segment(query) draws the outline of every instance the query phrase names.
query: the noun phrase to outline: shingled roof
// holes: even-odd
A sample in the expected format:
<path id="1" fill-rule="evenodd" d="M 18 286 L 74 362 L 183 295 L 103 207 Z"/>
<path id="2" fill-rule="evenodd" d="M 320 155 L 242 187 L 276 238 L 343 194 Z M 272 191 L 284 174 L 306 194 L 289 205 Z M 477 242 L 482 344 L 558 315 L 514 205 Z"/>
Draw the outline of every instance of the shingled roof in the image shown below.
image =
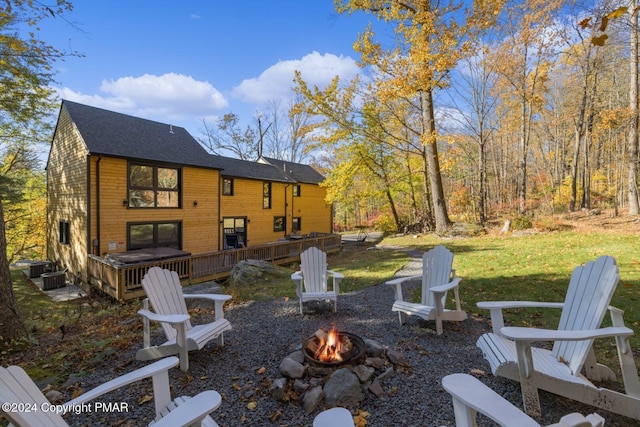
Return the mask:
<path id="1" fill-rule="evenodd" d="M 61 108 L 65 110 L 75 124 L 90 154 L 129 158 L 134 159 L 156 161 L 210 168 L 215 168 L 210 159 L 209 153 L 183 128 L 119 113 L 66 100 L 63 100 Z"/>
<path id="2" fill-rule="evenodd" d="M 325 180 L 324 176 L 310 166 L 308 165 L 280 160 L 263 156 L 260 161 L 264 162 L 273 166 L 277 169 L 284 171 L 289 177 L 297 182 L 303 183 L 318 184 Z"/>
<path id="3" fill-rule="evenodd" d="M 258 162 L 218 156 L 212 156 L 212 165 L 217 168 L 222 169 L 221 174 L 225 176 L 240 178 L 255 179 L 273 181 L 294 183 L 296 181 L 282 170 L 271 165 Z"/>
<path id="4" fill-rule="evenodd" d="M 221 170 L 223 175 L 242 178 L 294 183 L 295 182 L 317 184 L 323 181 L 324 177 L 316 171 L 311 166 L 264 157 L 257 162 L 226 157 L 210 154 L 183 128 L 77 103 L 63 99 L 61 109 L 66 111 L 77 128 L 89 153 L 93 155 L 100 155 L 140 160 L 155 161 Z"/>

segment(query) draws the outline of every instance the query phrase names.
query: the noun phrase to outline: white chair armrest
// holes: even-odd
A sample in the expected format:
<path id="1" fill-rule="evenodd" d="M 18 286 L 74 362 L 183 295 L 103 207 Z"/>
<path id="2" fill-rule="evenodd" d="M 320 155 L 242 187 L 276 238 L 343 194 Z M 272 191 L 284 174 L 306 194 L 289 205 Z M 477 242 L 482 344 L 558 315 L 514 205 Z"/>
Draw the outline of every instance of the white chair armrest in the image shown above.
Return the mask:
<path id="1" fill-rule="evenodd" d="M 168 323 L 173 324 L 177 324 L 184 323 L 190 319 L 190 316 L 186 314 L 160 315 L 149 310 L 141 309 L 137 313 L 142 316 L 150 320 L 160 322 Z"/>
<path id="2" fill-rule="evenodd" d="M 154 381 L 154 391 L 157 380 L 159 380 L 160 392 L 164 391 L 164 393 L 159 393 L 154 396 L 156 403 L 156 410 L 159 405 L 166 406 L 170 400 L 170 395 L 168 375 L 168 370 L 179 364 L 179 358 L 172 356 L 157 361 L 143 367 L 111 380 L 83 394 L 67 403 L 71 407 L 87 402 L 107 393 L 114 390 L 146 378 L 153 377 Z M 162 389 L 166 382 L 166 390 Z"/>
<path id="3" fill-rule="evenodd" d="M 564 303 L 560 302 L 544 302 L 522 301 L 483 301 L 481 302 L 477 302 L 477 307 L 483 309 L 501 309 L 524 308 L 558 308 L 562 309 L 564 307 Z"/>
<path id="4" fill-rule="evenodd" d="M 442 380 L 442 385 L 445 390 L 452 395 L 457 425 L 475 425 L 475 411 L 481 413 L 501 425 L 512 425 L 532 427 L 539 427 L 539 424 L 490 388 L 471 375 L 458 373 L 446 376 Z"/>
<path id="5" fill-rule="evenodd" d="M 227 301 L 232 299 L 232 295 L 220 294 L 183 294 L 184 299 L 204 299 L 214 301 Z"/>
<path id="6" fill-rule="evenodd" d="M 303 283 L 303 278 L 302 273 L 301 271 L 297 271 L 292 274 L 291 275 L 291 280 L 295 283 L 296 287 L 296 294 L 299 298 L 301 296 L 303 291 L 302 287 Z"/>
<path id="7" fill-rule="evenodd" d="M 167 414 L 153 424 L 154 427 L 169 427 L 199 425 L 200 421 L 220 406 L 222 399 L 220 394 L 213 390 L 207 390 L 187 400 L 172 410 Z"/>
<path id="8" fill-rule="evenodd" d="M 333 290 L 336 294 L 340 294 L 339 285 L 342 279 L 344 279 L 344 275 L 340 273 L 327 269 L 327 273 L 331 275 L 333 279 Z"/>
<path id="9" fill-rule="evenodd" d="M 507 338 L 516 341 L 581 341 L 591 339 L 607 337 L 630 336 L 634 334 L 632 329 L 625 327 L 607 327 L 594 330 L 574 330 L 570 331 L 560 330 L 553 330 L 522 327 L 502 327 L 501 334 Z"/>
<path id="10" fill-rule="evenodd" d="M 334 276 L 334 278 L 339 279 L 343 279 L 344 277 L 344 275 L 338 272 L 336 272 L 332 270 L 327 270 L 327 274 L 328 273 Z"/>
<path id="11" fill-rule="evenodd" d="M 429 291 L 434 293 L 437 294 L 442 294 L 459 286 L 459 284 L 461 280 L 461 278 L 455 278 L 450 282 L 448 283 L 443 285 L 435 286 L 429 289 Z"/>
<path id="12" fill-rule="evenodd" d="M 394 286 L 396 287 L 395 292 L 395 301 L 404 301 L 403 293 L 402 289 L 402 285 L 408 282 L 417 281 L 422 281 L 422 275 L 411 276 L 403 277 L 395 279 L 385 282 L 386 285 Z"/>
<path id="13" fill-rule="evenodd" d="M 502 335 L 500 331 L 504 327 L 503 310 L 505 309 L 520 308 L 555 308 L 562 309 L 565 303 L 551 302 L 514 301 L 484 301 L 477 303 L 478 308 L 490 310 L 490 314 L 493 332 L 497 335 Z"/>
<path id="14" fill-rule="evenodd" d="M 390 285 L 392 286 L 405 284 L 403 283 L 413 281 L 418 281 L 422 280 L 422 276 L 420 275 L 413 275 L 415 276 L 411 276 L 401 277 L 396 279 L 390 280 L 385 282 L 386 285 Z"/>
<path id="15" fill-rule="evenodd" d="M 202 300 L 213 301 L 215 304 L 215 316 L 216 320 L 223 319 L 224 317 L 224 302 L 232 299 L 232 295 L 220 294 L 183 294 L 184 300 L 195 300 L 197 299 Z"/>

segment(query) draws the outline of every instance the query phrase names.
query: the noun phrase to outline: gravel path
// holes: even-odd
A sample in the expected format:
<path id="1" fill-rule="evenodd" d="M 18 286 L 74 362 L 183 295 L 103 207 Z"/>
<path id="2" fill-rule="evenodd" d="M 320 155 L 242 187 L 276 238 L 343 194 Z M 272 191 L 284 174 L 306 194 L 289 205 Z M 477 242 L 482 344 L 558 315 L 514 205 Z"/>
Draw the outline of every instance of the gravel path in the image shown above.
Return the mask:
<path id="1" fill-rule="evenodd" d="M 268 395 L 269 382 L 280 377 L 279 365 L 283 358 L 320 327 L 329 327 L 333 322 L 338 328 L 379 342 L 403 353 L 411 366 L 407 371 L 397 372 L 382 383 L 386 396 L 379 398 L 368 392 L 360 409 L 369 413 L 366 426 L 455 426 L 450 396 L 440 386 L 441 378 L 448 374 L 476 370 L 488 372 L 480 380 L 521 408 L 521 397 L 518 384 L 509 380 L 493 377 L 475 342 L 480 334 L 488 330 L 486 319 L 472 315 L 465 321 L 444 323 L 444 335 L 436 336 L 433 323 L 410 317 L 403 327 L 399 325 L 396 313 L 390 311 L 393 300 L 393 290 L 382 284 L 341 295 L 338 301 L 338 313 L 334 314 L 329 303 L 306 303 L 304 316 L 300 314 L 297 299 L 251 302 L 229 308 L 225 314 L 235 329 L 225 334 L 225 347 L 219 348 L 211 342 L 204 350 L 190 353 L 190 370 L 185 374 L 176 368 L 171 371 L 172 396 L 193 395 L 207 389 L 214 389 L 223 395 L 223 404 L 212 415 L 221 426 L 310 426 L 316 413 L 306 414 L 296 401 L 280 402 Z M 151 395 L 151 381 L 146 381 L 105 396 L 102 401 L 128 401 L 130 410 L 127 414 L 85 413 L 66 417 L 72 425 L 117 425 L 130 426 L 145 425 L 153 413 L 153 402 L 137 403 L 141 396 Z M 597 412 L 606 418 L 608 426 L 639 425 L 627 418 L 601 411 L 542 391 L 540 396 L 544 414 L 539 421 L 543 426 L 558 421 L 562 415 L 576 411 L 584 413 Z M 135 360 L 135 348 L 112 357 L 108 366 L 98 372 L 83 377 L 81 387 L 85 390 L 116 376 L 145 364 Z M 410 262 L 401 274 L 413 274 L 419 270 L 419 262 Z M 492 425 L 481 418 L 479 425 Z"/>

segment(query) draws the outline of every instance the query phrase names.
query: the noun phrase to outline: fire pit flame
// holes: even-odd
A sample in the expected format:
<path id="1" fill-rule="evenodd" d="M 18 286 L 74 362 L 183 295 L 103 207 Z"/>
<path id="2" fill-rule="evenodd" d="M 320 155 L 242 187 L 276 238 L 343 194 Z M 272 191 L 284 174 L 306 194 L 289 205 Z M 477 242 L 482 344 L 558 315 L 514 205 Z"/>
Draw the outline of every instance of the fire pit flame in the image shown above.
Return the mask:
<path id="1" fill-rule="evenodd" d="M 366 348 L 362 339 L 356 335 L 346 332 L 340 332 L 333 326 L 331 330 L 322 329 L 318 329 L 315 334 L 303 342 L 304 355 L 306 360 L 311 364 L 316 366 L 335 367 L 348 363 L 352 364 L 357 362 L 364 354 Z"/>
<path id="2" fill-rule="evenodd" d="M 327 333 L 321 330 L 315 333 L 318 339 L 318 347 L 314 354 L 314 359 L 324 362 L 338 362 L 343 360 L 342 355 L 351 351 L 352 345 L 348 336 L 341 336 L 335 326 Z"/>

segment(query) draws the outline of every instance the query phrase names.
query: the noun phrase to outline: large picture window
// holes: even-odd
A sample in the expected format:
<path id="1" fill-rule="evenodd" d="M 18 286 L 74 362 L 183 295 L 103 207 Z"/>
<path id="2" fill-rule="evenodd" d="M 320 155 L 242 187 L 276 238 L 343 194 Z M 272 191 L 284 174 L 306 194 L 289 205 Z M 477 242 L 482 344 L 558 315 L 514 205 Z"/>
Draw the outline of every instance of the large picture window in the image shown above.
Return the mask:
<path id="1" fill-rule="evenodd" d="M 180 207 L 180 169 L 149 165 L 130 163 L 129 168 L 128 191 L 128 206 L 131 208 L 176 208 Z"/>
<path id="2" fill-rule="evenodd" d="M 128 250 L 133 250 L 137 249 L 161 247 L 169 247 L 177 249 L 181 249 L 181 222 L 156 222 L 152 223 L 128 223 L 127 236 L 128 240 L 127 244 Z"/>

